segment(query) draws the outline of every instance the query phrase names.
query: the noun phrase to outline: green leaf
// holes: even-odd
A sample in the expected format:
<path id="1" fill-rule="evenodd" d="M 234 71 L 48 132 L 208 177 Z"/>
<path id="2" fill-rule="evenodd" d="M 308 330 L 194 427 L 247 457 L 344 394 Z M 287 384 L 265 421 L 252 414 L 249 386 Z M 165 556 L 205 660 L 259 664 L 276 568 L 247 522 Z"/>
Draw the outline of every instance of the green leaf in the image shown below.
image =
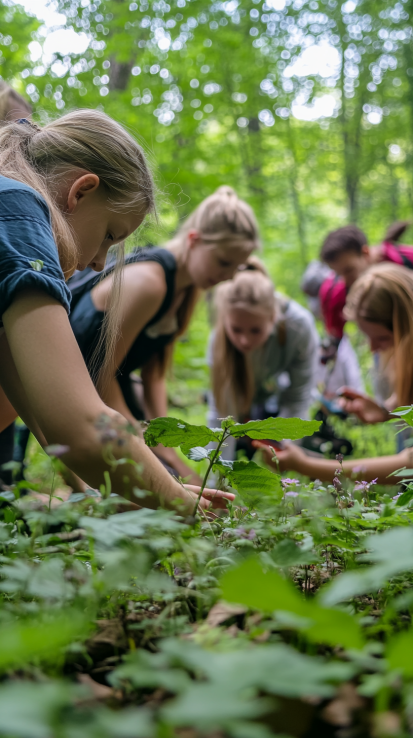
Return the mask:
<path id="1" fill-rule="evenodd" d="M 235 687 L 229 683 L 225 684 L 220 683 L 193 683 L 185 693 L 166 706 L 161 711 L 161 715 L 170 724 L 180 726 L 196 726 L 203 731 L 225 728 L 231 721 L 241 719 L 256 718 L 271 709 L 271 704 L 268 700 L 247 698 Z"/>
<path id="2" fill-rule="evenodd" d="M 391 669 L 396 669 L 402 672 L 405 677 L 413 677 L 413 630 L 411 629 L 408 631 L 397 635 L 390 639 L 387 646 L 386 653 L 386 658 Z"/>
<path id="3" fill-rule="evenodd" d="M 125 682 L 130 683 L 133 687 L 138 688 L 146 687 L 154 689 L 161 688 L 173 693 L 179 693 L 189 686 L 190 678 L 182 669 L 168 668 L 168 660 L 165 654 L 160 653 L 152 654 L 142 649 L 139 649 L 127 655 L 124 659 L 123 663 L 110 674 L 108 679 L 110 684 L 118 688 L 123 686 Z"/>
<path id="4" fill-rule="evenodd" d="M 400 418 L 410 426 L 413 427 L 413 405 L 409 406 L 402 406 L 397 408 L 391 412 L 391 415 L 394 415 Z"/>
<path id="5" fill-rule="evenodd" d="M 228 687 L 243 693 L 247 690 L 255 689 L 286 697 L 319 696 L 331 696 L 334 692 L 331 682 L 338 682 L 350 678 L 355 669 L 351 664 L 328 663 L 323 659 L 300 654 L 291 647 L 284 644 L 269 644 L 252 649 L 240 646 L 236 651 L 218 653 L 203 649 L 192 643 L 183 643 L 176 640 L 169 639 L 161 645 L 162 650 L 168 654 L 173 663 L 183 665 L 198 676 L 204 675 L 209 681 L 220 685 L 224 695 Z"/>
<path id="6" fill-rule="evenodd" d="M 15 738 L 44 738 L 53 734 L 52 725 L 59 711 L 69 707 L 71 701 L 79 690 L 74 690 L 73 686 L 62 681 L 43 684 L 19 681 L 3 684 L 0 689 L 0 730 L 2 735 L 11 735 Z"/>
<path id="7" fill-rule="evenodd" d="M 252 461 L 247 463 L 240 461 L 233 462 L 232 470 L 228 469 L 224 471 L 225 475 L 247 505 L 254 508 L 273 500 L 278 501 L 282 495 L 280 476 L 261 466 Z"/>
<path id="8" fill-rule="evenodd" d="M 40 272 L 42 271 L 44 264 L 43 260 L 37 259 L 33 261 L 29 261 L 30 264 L 35 271 Z"/>
<path id="9" fill-rule="evenodd" d="M 10 625 L 2 625 L 0 632 L 0 671 L 29 663 L 32 659 L 56 657 L 57 652 L 73 641 L 86 636 L 89 629 L 88 622 L 85 616 L 76 610 L 68 611 L 63 614 L 45 621 L 36 623 L 28 622 L 14 623 Z"/>
<path id="10" fill-rule="evenodd" d="M 297 543 L 290 539 L 286 538 L 276 545 L 270 553 L 271 559 L 275 562 L 277 566 L 285 567 L 314 564 L 319 561 L 319 558 L 315 552 L 302 549 Z"/>
<path id="11" fill-rule="evenodd" d="M 188 451 L 187 456 L 190 459 L 198 462 L 203 460 L 207 458 L 209 458 L 209 454 L 208 450 L 201 446 L 197 446 L 192 448 Z"/>
<path id="12" fill-rule="evenodd" d="M 401 494 L 396 503 L 396 506 L 404 506 L 408 504 L 413 498 L 413 489 L 410 489 Z"/>
<path id="13" fill-rule="evenodd" d="M 355 618 L 342 610 L 320 607 L 316 602 L 308 602 L 298 592 L 292 583 L 284 578 L 276 571 L 264 571 L 260 559 L 252 556 L 236 568 L 225 573 L 220 582 L 223 598 L 229 602 L 234 602 L 255 609 L 271 612 L 279 610 L 291 612 L 303 618 L 311 619 L 311 624 L 304 622 L 302 629 L 310 640 L 357 649 L 362 647 L 363 641 L 358 623 Z"/>
<path id="14" fill-rule="evenodd" d="M 199 426 L 195 426 L 180 420 L 168 417 L 152 419 L 144 434 L 145 443 L 150 447 L 156 446 L 160 443 L 167 447 L 180 447 L 184 453 L 188 453 L 191 448 L 199 446 L 203 447 L 214 441 L 219 441 L 222 434 L 212 430 L 203 425 Z"/>
<path id="15" fill-rule="evenodd" d="M 359 559 L 373 561 L 376 565 L 353 571 L 345 572 L 334 578 L 331 584 L 327 585 L 320 594 L 320 599 L 324 605 L 332 605 L 346 601 L 356 596 L 377 591 L 391 578 L 404 571 L 410 571 L 413 567 L 413 530 L 409 527 L 394 528 L 383 533 L 369 536 L 365 543 L 365 547 L 371 551 Z"/>
<path id="16" fill-rule="evenodd" d="M 317 421 L 309 421 L 296 418 L 268 418 L 261 421 L 250 421 L 244 424 L 237 424 L 230 427 L 230 434 L 236 438 L 241 437 L 246 435 L 253 439 L 260 440 L 268 440 L 281 441 L 286 439 L 293 440 L 301 439 L 306 436 L 310 436 L 319 429 L 321 422 Z"/>
<path id="17" fill-rule="evenodd" d="M 174 533 L 182 530 L 182 525 L 176 519 L 173 512 L 161 509 L 157 510 L 144 509 L 120 513 L 113 515 L 106 519 L 97 518 L 85 516 L 80 519 L 80 525 L 89 531 L 93 538 L 106 546 L 112 545 L 126 538 L 142 538 L 146 537 L 149 530 L 154 529 L 160 532 Z"/>

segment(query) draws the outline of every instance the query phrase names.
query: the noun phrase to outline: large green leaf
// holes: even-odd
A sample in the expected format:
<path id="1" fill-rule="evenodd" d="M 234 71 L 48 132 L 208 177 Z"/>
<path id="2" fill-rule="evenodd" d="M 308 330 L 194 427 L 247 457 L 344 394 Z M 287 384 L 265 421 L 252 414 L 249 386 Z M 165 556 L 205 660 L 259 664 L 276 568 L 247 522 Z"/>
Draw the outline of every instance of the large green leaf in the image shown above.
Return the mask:
<path id="1" fill-rule="evenodd" d="M 232 487 L 236 489 L 247 506 L 254 508 L 267 504 L 271 501 L 278 501 L 282 495 L 280 477 L 266 468 L 258 465 L 252 461 L 246 463 L 242 461 L 235 461 L 232 466 L 232 469 L 222 465 L 221 463 L 214 465 L 214 470 L 219 469 L 228 479 Z"/>
<path id="2" fill-rule="evenodd" d="M 343 573 L 334 578 L 332 582 L 323 589 L 320 595 L 320 600 L 328 606 L 343 602 L 360 595 L 377 591 L 391 578 L 404 571 L 410 571 L 413 567 L 413 530 L 412 527 L 394 528 L 383 533 L 368 536 L 364 546 L 370 551 L 359 559 L 373 561 L 375 565 Z"/>
<path id="3" fill-rule="evenodd" d="M 322 607 L 315 602 L 308 602 L 296 589 L 292 583 L 273 570 L 265 572 L 259 558 L 254 556 L 245 561 L 237 567 L 225 573 L 220 582 L 223 598 L 229 602 L 245 605 L 253 609 L 258 609 L 267 612 L 273 612 L 278 610 L 290 612 L 309 620 L 301 622 L 301 628 L 310 640 L 357 649 L 362 647 L 363 641 L 359 625 L 356 619 L 344 611 Z"/>
<path id="4" fill-rule="evenodd" d="M 230 427 L 230 434 L 236 438 L 241 437 L 246 435 L 253 439 L 260 440 L 269 440 L 280 441 L 288 439 L 295 440 L 311 435 L 318 430 L 321 424 L 319 421 L 309 421 L 296 418 L 268 418 L 264 420 L 250 421 L 244 424 L 236 424 Z"/>
<path id="5" fill-rule="evenodd" d="M 86 636 L 90 628 L 86 616 L 76 610 L 69 610 L 60 615 L 39 622 L 25 621 L 6 625 L 2 624 L 0 631 L 0 670 L 23 665 L 28 663 L 33 659 L 56 657 L 60 650 L 72 642 Z"/>
<path id="6" fill-rule="evenodd" d="M 413 630 L 411 629 L 406 632 L 398 634 L 389 640 L 386 649 L 386 657 L 389 664 L 390 668 L 400 670 L 405 677 L 413 677 Z"/>
<path id="7" fill-rule="evenodd" d="M 199 446 L 205 446 L 212 442 L 220 439 L 221 433 L 212 430 L 203 425 L 196 426 L 174 418 L 164 417 L 152 420 L 149 425 L 144 434 L 145 441 L 148 446 L 152 447 L 156 446 L 160 443 L 167 447 L 180 447 L 185 454 L 192 448 Z"/>

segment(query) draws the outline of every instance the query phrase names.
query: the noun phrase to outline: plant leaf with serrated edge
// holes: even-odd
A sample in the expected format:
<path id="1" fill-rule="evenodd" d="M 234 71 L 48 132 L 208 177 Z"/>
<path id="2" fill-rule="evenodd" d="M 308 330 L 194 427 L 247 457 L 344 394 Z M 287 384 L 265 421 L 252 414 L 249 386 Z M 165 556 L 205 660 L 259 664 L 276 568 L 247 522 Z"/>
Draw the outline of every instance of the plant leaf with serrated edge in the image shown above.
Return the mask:
<path id="1" fill-rule="evenodd" d="M 221 434 L 204 426 L 195 426 L 175 418 L 165 417 L 153 419 L 144 433 L 145 443 L 150 447 L 156 446 L 160 443 L 167 447 L 180 447 L 185 454 L 192 448 L 198 446 L 205 446 L 212 442 L 220 440 Z"/>
<path id="2" fill-rule="evenodd" d="M 271 612 L 279 610 L 293 613 L 303 618 L 311 619 L 311 624 L 303 622 L 301 628 L 309 640 L 318 643 L 322 642 L 331 645 L 340 645 L 346 648 L 352 648 L 359 649 L 363 647 L 363 640 L 359 624 L 356 619 L 349 614 L 341 610 L 321 607 L 315 602 L 307 602 L 298 592 L 292 583 L 284 578 L 275 570 L 265 572 L 258 556 L 253 556 L 234 569 L 227 572 L 222 576 L 220 583 L 223 599 L 227 601 L 245 605 L 251 608 Z"/>
<path id="3" fill-rule="evenodd" d="M 295 440 L 311 435 L 318 430 L 321 424 L 319 421 L 309 421 L 298 418 L 268 418 L 261 421 L 252 421 L 242 424 L 236 424 L 230 427 L 230 434 L 236 438 L 246 435 L 253 439 L 260 440 L 268 440 L 281 441 L 286 439 Z"/>
<path id="4" fill-rule="evenodd" d="M 240 461 L 234 461 L 232 470 L 227 468 L 221 469 L 229 481 L 232 487 L 236 489 L 243 500 L 249 507 L 256 507 L 263 503 L 268 503 L 269 499 L 278 501 L 282 494 L 280 481 L 280 477 L 268 469 L 258 466 L 255 462 L 251 461 L 247 463 Z"/>
<path id="5" fill-rule="evenodd" d="M 195 446 L 197 447 L 193 447 L 187 452 L 187 457 L 192 460 L 198 462 L 203 460 L 209 458 L 209 453 L 205 448 L 200 446 Z"/>

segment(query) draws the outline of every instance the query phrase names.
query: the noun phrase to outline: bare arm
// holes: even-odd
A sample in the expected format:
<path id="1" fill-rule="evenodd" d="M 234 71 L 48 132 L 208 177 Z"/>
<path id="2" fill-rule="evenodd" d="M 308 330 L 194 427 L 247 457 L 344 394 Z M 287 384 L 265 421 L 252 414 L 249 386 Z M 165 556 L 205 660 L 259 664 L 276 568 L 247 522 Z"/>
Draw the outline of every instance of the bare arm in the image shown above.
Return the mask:
<path id="1" fill-rule="evenodd" d="M 63 307 L 45 293 L 34 291 L 21 292 L 3 316 L 3 320 L 10 352 L 2 361 L 2 384 L 8 394 L 7 386 L 11 387 L 13 396 L 9 398 L 16 409 L 36 435 L 40 434 L 50 444 L 58 443 L 69 446 L 70 451 L 62 458 L 69 467 L 93 488 L 98 488 L 104 480 L 104 471 L 109 470 L 113 491 L 134 500 L 133 487 L 148 490 L 151 494 L 139 503 L 153 508 L 160 504 L 171 508 L 177 498 L 185 500 L 187 508 L 192 509 L 194 494 L 183 488 L 167 473 L 141 439 L 129 436 L 123 446 L 112 445 L 115 458 L 129 458 L 141 466 L 139 471 L 132 465 L 109 468 L 102 458 L 102 445 L 95 425 L 104 413 L 121 427 L 125 425 L 125 420 L 102 402 L 96 391 L 90 378 Z M 203 501 L 201 506 L 206 507 L 208 502 Z"/>
<path id="2" fill-rule="evenodd" d="M 413 449 L 405 449 L 401 453 L 389 456 L 365 459 L 343 461 L 343 470 L 346 477 L 370 482 L 375 479 L 381 484 L 395 485 L 400 478 L 388 475 L 403 467 L 411 468 L 413 464 Z M 293 444 L 289 444 L 286 448 L 276 451 L 280 471 L 295 471 L 311 478 L 327 482 L 332 482 L 339 464 L 337 461 L 307 456 L 301 449 Z M 273 454 L 270 448 L 258 442 L 253 442 L 254 446 L 261 448 L 266 462 L 273 470 L 278 471 L 278 465 L 272 460 Z"/>
<path id="3" fill-rule="evenodd" d="M 155 418 L 167 416 L 168 412 L 167 390 L 165 378 L 161 372 L 156 356 L 142 370 L 141 374 L 144 392 L 145 415 L 148 420 Z M 200 484 L 202 479 L 179 457 L 175 449 L 166 447 L 159 445 L 155 450 L 156 455 L 175 469 L 182 478 L 190 477 L 189 482 L 192 484 Z"/>

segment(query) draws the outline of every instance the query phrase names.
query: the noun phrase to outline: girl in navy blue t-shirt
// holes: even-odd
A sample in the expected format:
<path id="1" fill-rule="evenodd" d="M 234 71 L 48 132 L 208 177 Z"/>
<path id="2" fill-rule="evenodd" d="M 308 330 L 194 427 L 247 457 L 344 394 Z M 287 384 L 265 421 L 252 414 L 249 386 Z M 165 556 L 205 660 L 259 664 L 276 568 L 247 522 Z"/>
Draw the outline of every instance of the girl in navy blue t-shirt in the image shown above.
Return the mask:
<path id="1" fill-rule="evenodd" d="M 112 442 L 112 451 L 116 458 L 129 458 L 138 465 L 128 465 L 126 474 L 124 465 L 108 467 L 102 455 L 102 436 L 107 437 L 107 424 L 123 435 L 126 420 L 101 400 L 93 385 L 70 326 L 68 317 L 71 295 L 64 281 L 76 270 L 91 267 L 98 272 L 103 269 L 109 247 L 123 242 L 141 223 L 153 206 L 153 184 L 143 153 L 135 141 L 124 129 L 100 111 L 78 110 L 40 128 L 24 120 L 4 126 L 0 131 L 0 309 L 0 432 L 19 415 L 42 445 L 61 444 L 68 447 L 62 458 L 70 469 L 95 488 L 104 482 L 104 471 L 109 469 L 113 491 L 133 499 L 133 488 L 148 490 L 148 495 L 139 499 L 140 504 L 155 508 L 159 504 L 170 506 L 180 498 L 192 509 L 197 490 L 183 487 L 169 475 L 140 438 L 125 435 L 122 445 Z M 112 364 L 117 310 L 108 312 L 107 348 L 102 377 Z M 203 498 L 202 507 L 208 507 L 208 500 Z"/>

